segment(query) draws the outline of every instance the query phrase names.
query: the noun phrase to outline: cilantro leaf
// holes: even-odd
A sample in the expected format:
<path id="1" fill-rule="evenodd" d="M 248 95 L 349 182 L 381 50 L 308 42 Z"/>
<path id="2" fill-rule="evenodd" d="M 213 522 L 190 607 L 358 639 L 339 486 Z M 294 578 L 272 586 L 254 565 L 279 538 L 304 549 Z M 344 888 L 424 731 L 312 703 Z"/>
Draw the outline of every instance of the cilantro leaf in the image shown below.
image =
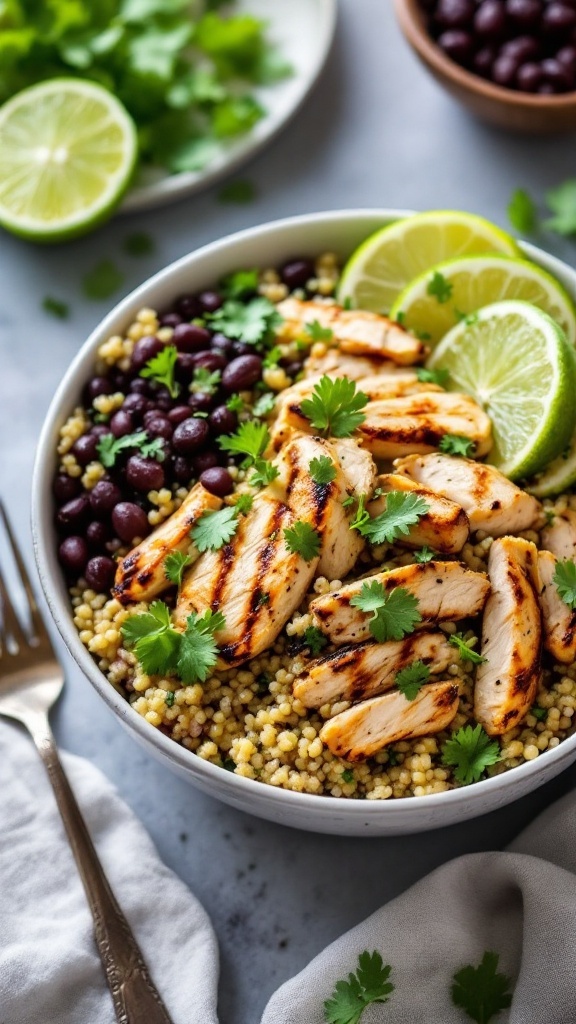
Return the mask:
<path id="1" fill-rule="evenodd" d="M 216 663 L 218 655 L 218 647 L 214 638 L 214 633 L 223 629 L 225 625 L 225 619 L 221 612 L 214 612 L 208 610 L 201 616 L 195 613 L 187 617 L 186 629 L 182 635 L 177 666 L 178 674 L 184 683 L 204 682 L 210 671 Z"/>
<path id="2" fill-rule="evenodd" d="M 279 475 L 279 470 L 273 463 L 261 458 L 257 458 L 254 463 L 255 472 L 249 478 L 248 483 L 253 487 L 263 487 L 274 481 Z"/>
<path id="3" fill-rule="evenodd" d="M 338 438 L 350 436 L 359 425 L 364 422 L 365 416 L 361 411 L 368 402 L 368 396 L 357 390 L 355 382 L 343 377 L 333 379 L 325 375 L 315 385 L 312 397 L 301 402 L 301 411 L 310 422 L 313 428 L 323 433 L 326 437 L 333 436 Z"/>
<path id="4" fill-rule="evenodd" d="M 204 367 L 197 367 L 194 371 L 190 389 L 194 393 L 201 393 L 209 395 L 213 395 L 218 389 L 221 378 L 221 371 L 217 370 L 212 372 Z"/>
<path id="5" fill-rule="evenodd" d="M 242 412 L 244 409 L 244 401 L 239 394 L 233 394 L 226 402 L 226 408 L 233 412 Z"/>
<path id="6" fill-rule="evenodd" d="M 512 1002 L 511 979 L 497 970 L 500 955 L 486 950 L 478 967 L 466 965 L 454 974 L 451 995 L 454 1005 L 463 1009 L 471 1020 L 479 1024 L 487 1024 L 501 1011 L 510 1007 Z"/>
<path id="7" fill-rule="evenodd" d="M 319 485 L 324 485 L 328 484 L 334 480 L 337 474 L 337 470 L 332 461 L 328 456 L 323 456 L 311 460 L 309 467 L 310 474 L 314 482 Z"/>
<path id="8" fill-rule="evenodd" d="M 350 973 L 347 980 L 340 980 L 336 982 L 335 988 L 330 998 L 324 1002 L 324 1013 L 327 1024 L 358 1024 L 365 1008 L 372 1003 L 386 1003 L 395 986 L 390 982 L 391 965 L 384 965 L 379 951 L 369 953 L 366 949 L 358 958 L 358 967 L 355 973 Z"/>
<path id="9" fill-rule="evenodd" d="M 172 691 L 165 691 L 165 702 L 168 707 L 173 707 L 175 700 L 175 693 Z"/>
<path id="10" fill-rule="evenodd" d="M 238 527 L 238 514 L 235 507 L 225 506 L 217 511 L 205 510 L 191 530 L 190 535 L 200 553 L 210 550 L 218 550 L 232 539 Z"/>
<path id="11" fill-rule="evenodd" d="M 139 431 L 134 433 L 125 435 L 116 439 L 112 433 L 103 435 L 98 442 L 97 449 L 100 461 L 105 468 L 110 468 L 115 465 L 116 459 L 121 452 L 130 449 L 138 449 L 144 457 L 153 458 L 160 462 L 164 461 L 165 455 L 162 438 L 149 439 L 147 431 Z"/>
<path id="12" fill-rule="evenodd" d="M 218 201 L 223 203 L 244 204 L 253 201 L 256 197 L 256 189 L 252 181 L 238 179 L 225 184 L 218 193 Z"/>
<path id="13" fill-rule="evenodd" d="M 558 561 L 556 565 L 553 577 L 553 581 L 561 598 L 566 605 L 573 610 L 576 608 L 576 563 L 572 560 L 568 558 L 567 559 Z"/>
<path id="14" fill-rule="evenodd" d="M 452 295 L 453 287 L 452 283 L 448 282 L 444 276 L 439 271 L 434 271 L 433 275 L 428 283 L 426 291 L 428 295 L 435 297 L 440 304 L 446 303 Z"/>
<path id="15" fill-rule="evenodd" d="M 545 197 L 547 205 L 552 212 L 554 216 L 545 221 L 545 227 L 561 235 L 568 236 L 576 233 L 576 177 L 567 180 L 557 187 L 547 192 Z"/>
<path id="16" fill-rule="evenodd" d="M 266 424 L 255 420 L 249 420 L 242 423 L 234 434 L 221 436 L 217 439 L 221 449 L 232 454 L 241 454 L 245 455 L 250 464 L 262 456 L 270 441 L 270 435 Z"/>
<path id="17" fill-rule="evenodd" d="M 524 189 L 519 188 L 514 190 L 510 198 L 507 209 L 508 218 L 513 228 L 520 233 L 525 234 L 529 234 L 533 232 L 537 221 L 535 204 L 532 198 Z"/>
<path id="18" fill-rule="evenodd" d="M 259 274 L 257 269 L 241 270 L 233 272 L 222 279 L 220 287 L 225 299 L 228 300 L 237 300 L 244 299 L 257 292 L 259 280 Z"/>
<path id="19" fill-rule="evenodd" d="M 455 768 L 454 775 L 457 780 L 466 785 L 479 780 L 487 767 L 494 764 L 500 760 L 500 749 L 497 741 L 492 741 L 479 723 L 474 728 L 470 725 L 462 727 L 445 742 L 442 749 L 442 763 Z"/>
<path id="20" fill-rule="evenodd" d="M 150 378 L 165 386 L 168 390 L 172 398 L 178 397 L 180 389 L 178 383 L 174 380 L 175 371 L 178 355 L 178 351 L 175 345 L 166 345 L 163 349 L 150 359 L 140 371 L 140 376 L 144 378 Z"/>
<path id="21" fill-rule="evenodd" d="M 168 554 L 164 561 L 164 569 L 165 575 L 169 582 L 178 586 L 182 584 L 182 579 L 185 568 L 190 564 L 191 560 L 190 556 L 179 551 L 175 551 Z"/>
<path id="22" fill-rule="evenodd" d="M 138 660 L 147 674 L 168 673 L 176 670 L 180 640 L 180 635 L 171 625 L 169 608 L 161 601 L 154 601 L 147 612 L 130 616 L 121 627 L 121 633 L 127 645 L 133 648 Z"/>
<path id="23" fill-rule="evenodd" d="M 68 318 L 70 311 L 69 305 L 63 301 L 51 296 L 46 296 L 42 302 L 42 308 L 47 312 L 59 319 L 64 319 Z"/>
<path id="24" fill-rule="evenodd" d="M 423 661 L 419 660 L 407 666 L 398 672 L 395 678 L 395 683 L 400 691 L 402 692 L 408 701 L 413 701 L 416 697 L 421 687 L 430 680 L 430 669 Z"/>
<path id="25" fill-rule="evenodd" d="M 530 714 L 534 716 L 538 721 L 542 721 L 546 719 L 548 714 L 548 709 L 540 707 L 539 705 L 535 704 L 530 709 Z"/>
<path id="26" fill-rule="evenodd" d="M 417 563 L 426 563 L 434 559 L 435 555 L 434 551 L 425 545 L 418 551 L 414 552 L 414 557 Z"/>
<path id="27" fill-rule="evenodd" d="M 245 515 L 250 511 L 253 505 L 253 496 L 247 493 L 242 493 L 237 496 L 234 506 L 234 508 L 238 514 Z"/>
<path id="28" fill-rule="evenodd" d="M 313 342 L 331 340 L 333 337 L 333 330 L 328 327 L 323 327 L 317 319 L 305 324 L 304 329 Z"/>
<path id="29" fill-rule="evenodd" d="M 371 544 L 377 545 L 386 542 L 391 543 L 402 535 L 409 535 L 410 527 L 417 524 L 422 516 L 428 512 L 430 505 L 420 496 L 409 492 L 391 491 L 386 494 L 386 509 L 377 516 L 359 524 L 355 524 L 361 535 L 367 538 Z"/>
<path id="30" fill-rule="evenodd" d="M 282 357 L 282 349 L 278 346 L 274 346 L 268 350 L 263 361 L 263 365 L 264 369 L 274 368 L 278 366 L 279 361 Z"/>
<path id="31" fill-rule="evenodd" d="M 320 535 L 310 524 L 300 520 L 295 522 L 293 527 L 288 527 L 284 529 L 284 535 L 287 547 L 290 552 L 299 554 L 305 561 L 310 562 L 319 554 L 321 541 Z"/>
<path id="32" fill-rule="evenodd" d="M 448 640 L 450 644 L 458 649 L 461 659 L 469 661 L 474 664 L 483 664 L 487 659 L 483 657 L 473 649 L 473 645 L 477 642 L 477 638 L 475 637 L 468 641 L 465 640 L 462 634 L 457 632 L 451 635 Z"/>
<path id="33" fill-rule="evenodd" d="M 123 245 L 124 251 L 129 255 L 133 257 L 140 257 L 149 255 L 155 250 L 154 242 L 151 236 L 145 232 L 139 231 L 131 234 L 125 238 Z"/>
<path id="34" fill-rule="evenodd" d="M 328 644 L 328 640 L 324 635 L 321 630 L 314 626 L 308 626 L 303 635 L 304 644 L 309 648 L 311 653 L 314 657 L 318 655 L 323 648 Z"/>
<path id="35" fill-rule="evenodd" d="M 274 410 L 276 399 L 276 395 L 272 392 L 264 392 L 257 400 L 254 404 L 252 410 L 254 416 L 259 417 L 265 417 Z"/>
<path id="36" fill-rule="evenodd" d="M 444 453 L 456 456 L 470 457 L 473 453 L 475 448 L 475 444 L 470 438 L 458 435 L 446 434 L 441 438 L 438 449 Z"/>
<path id="37" fill-rule="evenodd" d="M 434 370 L 423 367 L 416 368 L 417 378 L 420 382 L 437 384 L 442 387 L 446 387 L 450 377 L 449 371 L 445 369 L 438 369 Z"/>
<path id="38" fill-rule="evenodd" d="M 391 640 L 399 640 L 413 631 L 417 623 L 421 621 L 417 598 L 403 587 L 397 587 L 386 593 L 381 581 L 375 580 L 371 582 L 364 581 L 360 592 L 351 599 L 350 604 L 364 612 L 373 614 L 369 622 L 369 632 L 381 643 Z"/>
<path id="39" fill-rule="evenodd" d="M 84 277 L 82 283 L 83 291 L 86 297 L 93 300 L 102 300 L 108 298 L 121 287 L 124 281 L 124 275 L 110 259 L 103 259 L 89 272 Z"/>
<path id="40" fill-rule="evenodd" d="M 350 496 L 342 502 L 343 507 L 347 508 L 357 500 L 357 507 L 349 527 L 351 529 L 357 529 L 361 534 L 371 519 L 370 515 L 365 507 L 366 495 L 361 493 L 356 500 L 354 495 Z"/>
<path id="41" fill-rule="evenodd" d="M 235 300 L 226 300 L 221 307 L 208 317 L 215 329 L 224 333 L 227 337 L 240 340 L 247 344 L 256 345 L 261 342 L 281 324 L 281 318 L 273 304 L 263 296 L 259 296 L 246 303 Z"/>

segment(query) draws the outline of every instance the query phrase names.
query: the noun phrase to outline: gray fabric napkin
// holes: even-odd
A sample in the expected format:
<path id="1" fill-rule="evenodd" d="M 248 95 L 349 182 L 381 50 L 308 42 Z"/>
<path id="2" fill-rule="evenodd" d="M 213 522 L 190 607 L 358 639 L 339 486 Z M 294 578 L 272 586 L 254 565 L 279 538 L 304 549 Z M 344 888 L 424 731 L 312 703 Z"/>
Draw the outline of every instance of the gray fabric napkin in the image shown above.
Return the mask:
<path id="1" fill-rule="evenodd" d="M 498 969 L 513 978 L 513 1006 L 496 1017 L 493 1024 L 576 1024 L 576 792 L 547 810 L 504 852 L 464 856 L 440 868 L 328 947 L 301 973 L 281 987 L 268 1003 L 261 1024 L 324 1024 L 323 1002 L 330 997 L 337 981 L 356 969 L 360 952 L 377 950 L 392 967 L 390 979 L 395 987 L 387 1003 L 368 1006 L 360 1024 L 465 1024 L 470 1019 L 450 1001 L 450 986 L 454 972 L 466 964 L 478 964 L 487 949 L 500 954 Z M 16 726 L 0 720 L 0 1024 L 113 1024 L 115 1017 L 93 940 L 90 914 L 44 770 L 29 738 Z M 216 941 L 206 914 L 181 881 L 162 864 L 148 835 L 97 768 L 82 759 L 64 754 L 63 761 L 111 883 L 129 920 L 175 1024 L 217 1024 L 216 1003 L 218 956 Z"/>

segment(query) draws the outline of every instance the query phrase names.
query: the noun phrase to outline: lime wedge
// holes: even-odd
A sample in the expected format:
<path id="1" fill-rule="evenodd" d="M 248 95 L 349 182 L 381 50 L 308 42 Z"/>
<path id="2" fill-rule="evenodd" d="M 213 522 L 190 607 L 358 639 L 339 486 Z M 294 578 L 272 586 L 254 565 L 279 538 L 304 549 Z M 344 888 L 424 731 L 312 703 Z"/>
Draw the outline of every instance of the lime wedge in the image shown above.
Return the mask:
<path id="1" fill-rule="evenodd" d="M 0 108 L 0 225 L 20 236 L 39 242 L 61 241 L 83 234 L 110 215 L 128 185 L 136 162 L 137 140 L 134 123 L 121 103 L 107 90 L 91 82 L 64 78 L 50 80 L 21 91 Z"/>
<path id="2" fill-rule="evenodd" d="M 381 313 L 387 313 L 402 290 L 416 277 L 437 263 L 455 257 L 492 251 L 518 257 L 520 253 L 515 241 L 497 226 L 476 215 L 457 211 L 431 211 L 404 218 L 385 227 L 371 236 L 356 249 L 345 266 L 338 290 L 338 302 L 349 300 L 358 308 Z"/>
<path id="3" fill-rule="evenodd" d="M 463 317 L 490 303 L 508 299 L 518 299 L 529 302 L 546 312 L 559 323 L 571 344 L 576 344 L 576 314 L 573 303 L 568 294 L 552 276 L 530 261 L 499 255 L 478 255 L 445 261 L 428 270 L 409 284 L 396 300 L 390 312 L 392 319 L 400 319 L 403 325 L 420 337 L 424 336 L 428 344 L 434 345 Z"/>
<path id="4" fill-rule="evenodd" d="M 487 306 L 453 328 L 439 344 L 428 363 L 430 368 L 448 370 L 450 375 L 448 388 L 472 395 L 491 417 L 495 442 L 487 460 L 511 479 L 526 478 L 541 471 L 566 448 L 575 428 L 576 406 L 573 400 L 576 374 L 573 352 L 562 330 L 551 317 L 526 302 L 509 300 Z"/>
<path id="5" fill-rule="evenodd" d="M 576 434 L 574 434 L 571 441 L 566 449 L 548 465 L 544 472 L 535 477 L 526 487 L 529 492 L 540 498 L 556 495 L 565 491 L 576 482 Z"/>

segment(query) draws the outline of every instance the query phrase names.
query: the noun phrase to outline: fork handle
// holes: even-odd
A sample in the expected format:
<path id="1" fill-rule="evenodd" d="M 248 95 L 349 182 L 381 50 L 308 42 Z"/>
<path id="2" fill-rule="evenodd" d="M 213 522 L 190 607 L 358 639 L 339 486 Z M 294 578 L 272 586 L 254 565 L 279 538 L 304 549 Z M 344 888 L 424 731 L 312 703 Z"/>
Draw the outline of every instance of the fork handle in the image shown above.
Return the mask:
<path id="1" fill-rule="evenodd" d="M 159 994 L 152 981 L 138 945 L 127 921 L 110 887 L 81 813 L 60 761 L 53 736 L 46 718 L 42 715 L 36 719 L 31 730 L 33 738 L 49 776 L 60 812 L 84 887 L 93 918 L 95 938 L 113 1000 L 118 1024 L 173 1024 Z"/>

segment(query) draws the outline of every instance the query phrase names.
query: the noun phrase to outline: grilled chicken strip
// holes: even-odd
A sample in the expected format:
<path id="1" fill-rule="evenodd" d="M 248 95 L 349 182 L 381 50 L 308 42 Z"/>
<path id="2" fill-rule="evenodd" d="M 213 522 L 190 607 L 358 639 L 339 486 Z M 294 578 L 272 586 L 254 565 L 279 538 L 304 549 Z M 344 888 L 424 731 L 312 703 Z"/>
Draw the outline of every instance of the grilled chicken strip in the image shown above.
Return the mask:
<path id="1" fill-rule="evenodd" d="M 475 454 L 479 457 L 486 454 L 492 446 L 491 425 L 490 419 L 471 397 L 463 394 L 431 391 L 426 385 L 426 390 L 420 393 L 371 402 L 364 408 L 365 420 L 357 429 L 357 434 L 366 448 L 378 459 L 390 460 L 415 453 L 426 453 L 438 448 L 444 434 L 464 436 L 475 443 Z"/>
<path id="2" fill-rule="evenodd" d="M 337 439 L 331 438 L 330 443 L 335 452 L 352 494 L 358 497 L 362 495 L 371 495 L 376 485 L 377 470 L 370 453 L 360 447 L 354 439 L 350 438 Z"/>
<path id="3" fill-rule="evenodd" d="M 362 378 L 378 374 L 389 376 L 396 374 L 404 374 L 411 373 L 414 379 L 417 380 L 416 372 L 405 367 L 401 367 L 391 361 L 365 356 L 354 356 L 345 354 L 337 348 L 329 348 L 324 355 L 314 355 L 311 351 L 304 363 L 304 378 L 319 378 L 324 375 L 332 377 L 344 376 L 356 381 Z"/>
<path id="4" fill-rule="evenodd" d="M 364 701 L 337 715 L 325 723 L 320 732 L 320 738 L 336 756 L 353 762 L 370 756 L 383 747 L 392 743 L 438 732 L 445 728 L 455 716 L 458 709 L 459 697 L 458 687 L 453 681 L 444 680 L 423 686 L 413 701 L 408 701 L 400 691 L 393 692 Z"/>
<path id="5" fill-rule="evenodd" d="M 420 626 L 424 626 L 443 621 L 453 621 L 478 614 L 483 607 L 490 589 L 490 584 L 485 574 L 474 572 L 457 562 L 432 562 L 406 566 L 386 572 L 378 573 L 346 585 L 336 591 L 317 597 L 310 603 L 309 610 L 313 615 L 315 623 L 334 644 L 354 643 L 372 638 L 368 627 L 372 616 L 351 605 L 351 600 L 360 593 L 364 584 L 381 583 L 386 594 L 398 587 L 405 588 L 417 598 L 419 612 L 422 618 Z"/>
<path id="6" fill-rule="evenodd" d="M 410 365 L 422 361 L 428 352 L 423 343 L 398 324 L 388 318 L 375 313 L 359 310 L 345 310 L 335 304 L 320 303 L 313 301 L 303 301 L 290 297 L 277 304 L 277 308 L 284 321 L 276 333 L 281 340 L 291 340 L 301 337 L 306 324 L 317 321 L 322 327 L 332 329 L 334 340 L 341 351 L 348 354 L 388 359 L 400 365 Z"/>
<path id="7" fill-rule="evenodd" d="M 187 553 L 191 545 L 190 531 L 206 509 L 216 511 L 222 507 L 222 500 L 209 492 L 198 482 L 190 491 L 179 508 L 144 540 L 118 562 L 112 594 L 123 604 L 151 600 L 171 585 L 165 575 L 164 564 L 167 555 L 176 551 Z M 191 554 L 196 549 L 192 545 Z"/>
<path id="8" fill-rule="evenodd" d="M 420 456 L 414 455 L 395 462 L 395 473 L 402 475 L 459 504 L 467 514 L 472 531 L 482 530 L 495 537 L 528 529 L 537 523 L 541 515 L 541 506 L 535 498 L 518 488 L 492 466 L 478 463 L 468 458 L 456 458 L 438 453 Z"/>
<path id="9" fill-rule="evenodd" d="M 540 586 L 538 572 L 538 553 L 534 544 L 519 538 L 505 536 L 494 541 L 490 549 L 488 568 L 492 589 L 486 605 L 483 620 L 481 654 L 487 660 L 477 668 L 474 698 L 474 716 L 489 735 L 502 735 L 523 719 L 533 703 L 539 684 L 541 672 L 542 623 L 538 597 Z"/>
<path id="10" fill-rule="evenodd" d="M 576 512 L 567 509 L 562 514 L 555 514 L 551 523 L 543 528 L 542 535 L 543 547 L 550 551 L 559 559 L 576 559 Z"/>
<path id="11" fill-rule="evenodd" d="M 368 503 L 367 509 L 373 518 L 386 510 L 386 495 L 391 491 L 410 492 L 424 499 L 428 505 L 428 510 L 410 530 L 408 534 L 399 536 L 396 543 L 413 548 L 428 546 L 435 551 L 446 554 L 457 553 L 461 551 L 469 536 L 469 525 L 468 518 L 461 506 L 425 487 L 419 485 L 405 476 L 397 474 L 383 474 L 378 477 L 377 484 L 386 494 Z"/>
<path id="12" fill-rule="evenodd" d="M 431 633 L 419 632 L 400 640 L 380 644 L 373 641 L 343 647 L 312 662 L 301 676 L 295 680 L 293 688 L 294 696 L 307 707 L 316 708 L 341 700 L 354 702 L 366 698 L 372 697 L 393 687 L 398 671 L 415 661 L 423 661 L 434 675 L 444 671 L 452 659 L 454 652 L 443 633 Z"/>
<path id="13" fill-rule="evenodd" d="M 561 598 L 553 581 L 557 560 L 551 552 L 542 550 L 538 554 L 538 567 L 541 587 L 540 596 L 544 634 L 544 647 L 556 660 L 564 664 L 570 664 L 576 661 L 576 610 L 571 609 Z"/>

